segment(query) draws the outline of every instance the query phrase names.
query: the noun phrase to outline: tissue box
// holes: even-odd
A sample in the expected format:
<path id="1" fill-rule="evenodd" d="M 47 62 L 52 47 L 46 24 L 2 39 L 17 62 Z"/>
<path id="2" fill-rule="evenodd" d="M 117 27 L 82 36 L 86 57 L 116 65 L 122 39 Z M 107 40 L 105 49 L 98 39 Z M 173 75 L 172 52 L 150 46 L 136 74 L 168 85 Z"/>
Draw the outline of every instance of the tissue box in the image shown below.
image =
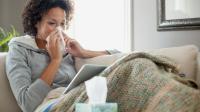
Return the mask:
<path id="1" fill-rule="evenodd" d="M 117 112 L 118 110 L 117 103 L 112 103 L 98 104 L 91 104 L 77 103 L 75 108 L 75 112 Z"/>

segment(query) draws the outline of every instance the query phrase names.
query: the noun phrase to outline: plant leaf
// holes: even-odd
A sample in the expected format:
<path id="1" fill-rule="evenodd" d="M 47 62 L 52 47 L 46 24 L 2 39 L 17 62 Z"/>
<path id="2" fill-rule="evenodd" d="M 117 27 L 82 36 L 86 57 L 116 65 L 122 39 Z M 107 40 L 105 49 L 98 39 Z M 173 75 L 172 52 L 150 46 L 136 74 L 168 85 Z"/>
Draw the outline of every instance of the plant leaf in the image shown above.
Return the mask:
<path id="1" fill-rule="evenodd" d="M 0 46 L 1 46 L 6 43 L 12 38 L 13 38 L 13 34 L 12 33 L 8 33 L 10 34 L 1 41 L 0 42 Z"/>

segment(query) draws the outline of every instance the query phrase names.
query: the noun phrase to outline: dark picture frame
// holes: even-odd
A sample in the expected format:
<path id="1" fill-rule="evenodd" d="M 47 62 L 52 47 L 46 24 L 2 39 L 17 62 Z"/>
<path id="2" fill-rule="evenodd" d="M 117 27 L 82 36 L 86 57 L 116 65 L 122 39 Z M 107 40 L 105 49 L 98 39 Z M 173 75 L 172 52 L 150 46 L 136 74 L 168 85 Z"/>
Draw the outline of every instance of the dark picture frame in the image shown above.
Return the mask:
<path id="1" fill-rule="evenodd" d="M 165 6 L 166 0 L 157 0 L 157 29 L 158 31 L 173 30 L 196 30 L 200 29 L 200 17 L 198 18 L 187 18 L 175 19 L 171 19 L 167 20 L 166 17 L 166 4 Z"/>

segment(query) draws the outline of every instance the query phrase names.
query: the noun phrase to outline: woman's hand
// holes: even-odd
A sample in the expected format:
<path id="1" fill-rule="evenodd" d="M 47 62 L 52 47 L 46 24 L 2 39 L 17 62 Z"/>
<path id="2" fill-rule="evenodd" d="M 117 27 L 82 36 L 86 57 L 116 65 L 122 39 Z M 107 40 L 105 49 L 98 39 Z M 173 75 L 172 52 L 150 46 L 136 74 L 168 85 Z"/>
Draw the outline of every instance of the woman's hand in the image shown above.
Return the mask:
<path id="1" fill-rule="evenodd" d="M 50 56 L 52 62 L 53 61 L 59 61 L 59 63 L 62 59 L 62 52 L 61 54 L 59 43 L 60 45 L 60 38 L 58 30 L 53 31 L 49 36 L 48 36 L 46 40 L 47 40 L 46 48 Z"/>
<path id="2" fill-rule="evenodd" d="M 105 51 L 95 51 L 87 50 L 82 47 L 81 46 L 76 40 L 69 37 L 65 34 L 63 34 L 65 38 L 64 39 L 65 42 L 67 47 L 66 50 L 71 54 L 76 57 L 85 58 L 90 58 L 102 55 L 104 55 L 109 54 Z"/>
<path id="3" fill-rule="evenodd" d="M 67 36 L 65 36 L 64 40 L 66 44 L 67 49 L 66 47 L 67 52 L 71 54 L 76 57 L 84 57 L 84 53 L 85 49 L 74 39 L 71 38 Z"/>

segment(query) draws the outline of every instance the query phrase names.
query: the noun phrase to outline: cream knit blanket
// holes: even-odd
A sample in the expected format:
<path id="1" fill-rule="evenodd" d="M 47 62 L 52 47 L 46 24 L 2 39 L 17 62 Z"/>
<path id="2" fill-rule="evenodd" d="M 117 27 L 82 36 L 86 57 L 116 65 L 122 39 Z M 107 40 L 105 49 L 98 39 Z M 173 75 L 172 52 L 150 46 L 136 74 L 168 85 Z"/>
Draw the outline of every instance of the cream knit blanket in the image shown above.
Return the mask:
<path id="1" fill-rule="evenodd" d="M 120 59 L 103 71 L 100 75 L 107 78 L 108 93 L 107 102 L 118 102 L 119 112 L 180 112 L 200 112 L 200 91 L 191 87 L 192 86 L 189 80 L 184 79 L 178 76 L 178 71 L 176 63 L 170 59 L 166 57 L 160 56 L 155 56 L 150 54 L 144 53 L 130 53 L 130 54 Z M 43 105 L 47 104 L 47 102 L 58 97 L 62 97 L 62 99 L 55 105 L 51 108 L 51 112 L 75 112 L 75 104 L 79 102 L 88 102 L 88 97 L 87 97 L 84 83 L 81 84 L 64 95 L 59 94 L 64 89 L 60 88 L 60 92 L 52 92 L 58 94 L 56 95 L 49 94 Z"/>

